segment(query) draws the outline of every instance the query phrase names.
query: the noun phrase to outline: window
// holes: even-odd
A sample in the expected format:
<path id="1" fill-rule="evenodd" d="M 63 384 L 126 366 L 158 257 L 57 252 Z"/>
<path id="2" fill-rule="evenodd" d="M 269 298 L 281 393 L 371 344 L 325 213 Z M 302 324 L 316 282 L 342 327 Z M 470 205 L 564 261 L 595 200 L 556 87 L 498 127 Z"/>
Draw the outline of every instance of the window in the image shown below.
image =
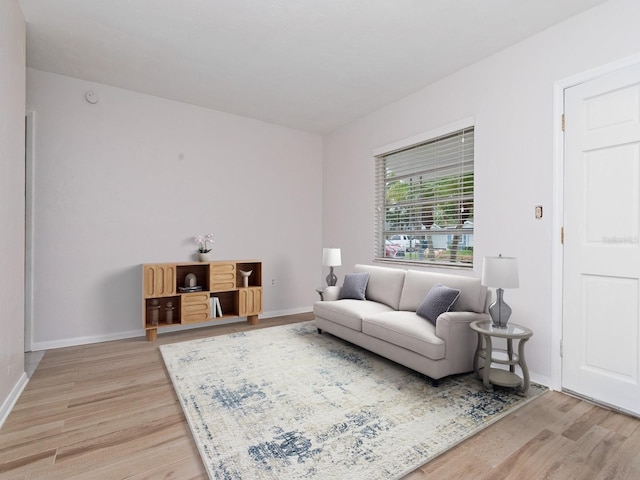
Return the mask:
<path id="1" fill-rule="evenodd" d="M 375 260 L 473 267 L 474 201 L 474 126 L 461 127 L 454 130 L 448 130 L 435 135 L 429 134 L 374 151 L 376 158 L 375 192 L 376 199 Z"/>

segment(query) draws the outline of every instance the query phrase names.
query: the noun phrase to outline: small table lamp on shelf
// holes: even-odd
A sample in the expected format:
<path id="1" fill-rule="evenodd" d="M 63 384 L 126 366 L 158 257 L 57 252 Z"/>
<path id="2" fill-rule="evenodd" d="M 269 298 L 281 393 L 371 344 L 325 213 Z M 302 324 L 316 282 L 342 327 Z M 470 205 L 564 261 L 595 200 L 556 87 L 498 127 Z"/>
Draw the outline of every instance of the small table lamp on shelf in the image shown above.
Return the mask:
<path id="1" fill-rule="evenodd" d="M 341 250 L 338 248 L 323 248 L 322 265 L 330 267 L 330 271 L 326 278 L 327 284 L 329 286 L 335 286 L 337 282 L 337 278 L 333 271 L 334 266 L 341 266 Z"/>
<path id="2" fill-rule="evenodd" d="M 512 310 L 504 301 L 503 296 L 504 288 L 519 288 L 519 282 L 517 258 L 512 257 L 503 257 L 501 254 L 497 257 L 485 257 L 483 262 L 482 281 L 482 285 L 496 288 L 497 299 L 489 308 L 489 312 L 492 320 L 493 326 L 499 328 L 506 328 Z"/>

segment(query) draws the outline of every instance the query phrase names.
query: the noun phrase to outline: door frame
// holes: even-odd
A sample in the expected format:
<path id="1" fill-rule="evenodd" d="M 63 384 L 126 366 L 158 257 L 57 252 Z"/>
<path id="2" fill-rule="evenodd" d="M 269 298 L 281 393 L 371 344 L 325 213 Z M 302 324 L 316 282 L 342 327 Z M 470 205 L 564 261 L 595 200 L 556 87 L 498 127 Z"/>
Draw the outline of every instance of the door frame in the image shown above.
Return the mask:
<path id="1" fill-rule="evenodd" d="M 562 128 L 562 116 L 564 112 L 564 90 L 620 69 L 634 65 L 640 64 L 640 53 L 630 56 L 555 82 L 553 89 L 553 193 L 552 244 L 551 255 L 552 259 L 551 284 L 552 297 L 551 302 L 551 374 L 549 387 L 553 390 L 562 391 L 562 365 L 561 348 L 563 329 L 563 283 L 564 279 L 563 248 L 561 241 L 561 230 L 563 226 L 564 214 L 564 134 Z"/>
<path id="2" fill-rule="evenodd" d="M 34 246 L 34 179 L 35 143 L 35 112 L 30 110 L 25 113 L 25 229 L 24 288 L 24 351 L 28 352 L 32 351 L 33 343 L 33 297 L 34 287 L 33 268 Z"/>

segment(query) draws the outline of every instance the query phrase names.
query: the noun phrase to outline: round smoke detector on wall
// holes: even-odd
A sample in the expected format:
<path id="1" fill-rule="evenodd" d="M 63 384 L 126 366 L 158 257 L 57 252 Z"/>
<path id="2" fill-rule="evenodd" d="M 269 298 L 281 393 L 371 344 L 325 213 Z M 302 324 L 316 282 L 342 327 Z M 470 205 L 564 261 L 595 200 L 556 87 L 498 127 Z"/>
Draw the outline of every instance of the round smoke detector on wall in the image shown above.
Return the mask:
<path id="1" fill-rule="evenodd" d="M 98 103 L 99 99 L 98 95 L 94 92 L 92 91 L 88 91 L 85 95 L 86 100 L 91 104 L 94 104 Z"/>

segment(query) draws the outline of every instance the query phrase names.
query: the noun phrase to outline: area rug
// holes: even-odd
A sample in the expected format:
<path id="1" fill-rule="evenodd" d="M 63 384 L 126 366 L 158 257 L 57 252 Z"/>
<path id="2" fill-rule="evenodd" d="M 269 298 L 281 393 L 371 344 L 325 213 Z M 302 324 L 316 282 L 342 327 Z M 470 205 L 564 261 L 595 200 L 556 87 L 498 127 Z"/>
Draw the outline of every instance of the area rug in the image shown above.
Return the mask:
<path id="1" fill-rule="evenodd" d="M 543 392 L 545 388 L 532 384 L 525 398 L 505 388 L 487 393 L 473 374 L 451 377 L 442 380 L 439 387 L 433 387 L 428 378 L 327 334 L 318 334 L 312 321 L 161 346 L 161 352 L 210 479 L 392 479 L 401 477 Z"/>

